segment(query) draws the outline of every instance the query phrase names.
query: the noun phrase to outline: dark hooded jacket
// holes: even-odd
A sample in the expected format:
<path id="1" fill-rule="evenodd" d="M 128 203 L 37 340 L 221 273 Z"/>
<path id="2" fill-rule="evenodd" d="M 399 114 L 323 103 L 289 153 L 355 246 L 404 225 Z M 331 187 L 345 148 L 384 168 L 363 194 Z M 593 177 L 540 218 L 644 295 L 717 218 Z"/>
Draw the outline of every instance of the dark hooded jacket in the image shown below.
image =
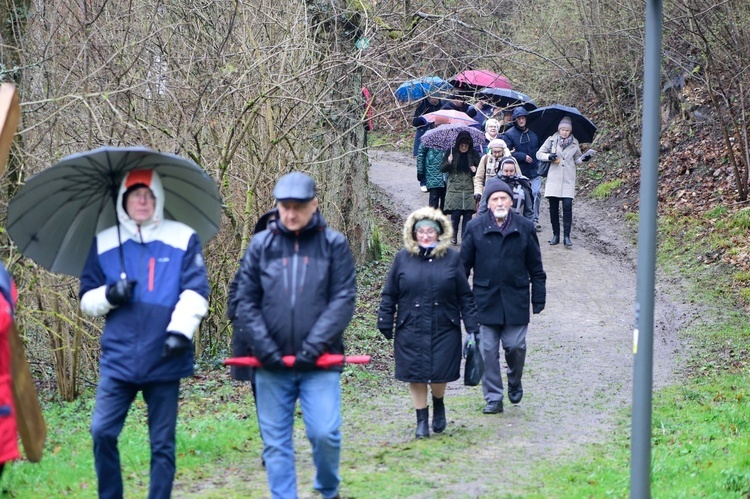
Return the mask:
<path id="1" fill-rule="evenodd" d="M 308 225 L 300 231 L 291 232 L 278 222 L 271 222 L 268 229 L 254 236 L 243 257 L 237 277 L 235 327 L 239 327 L 261 363 L 277 356 L 295 355 L 303 349 L 315 355 L 325 353 L 344 354 L 343 334 L 353 315 L 356 291 L 355 269 L 352 254 L 343 235 L 327 227 L 322 215 L 317 211 Z"/>
<path id="2" fill-rule="evenodd" d="M 460 253 L 467 276 L 473 268 L 473 289 L 478 311 L 478 319 L 481 324 L 492 325 L 524 325 L 530 323 L 530 303 L 544 305 L 546 301 L 546 274 L 543 268 L 540 248 L 534 224 L 510 210 L 507 227 L 502 228 L 498 226 L 492 213 L 488 212 L 471 220 L 468 224 L 462 242 Z"/>
<path id="3" fill-rule="evenodd" d="M 453 232 L 450 222 L 440 211 L 432 208 L 421 208 L 409 216 L 403 228 L 404 247 L 395 257 L 383 290 L 378 316 L 378 328 L 389 337 L 393 332 L 395 316 L 395 377 L 400 381 L 421 383 L 432 382 L 438 383 L 454 381 L 459 378 L 461 354 L 461 319 L 468 332 L 479 332 L 474 301 L 458 252 L 449 247 Z M 442 227 L 437 246 L 428 254 L 418 246 L 414 233 L 415 223 L 426 218 L 432 219 Z"/>
<path id="4" fill-rule="evenodd" d="M 540 146 L 539 139 L 535 132 L 528 129 L 528 127 L 524 130 L 519 129 L 518 126 L 513 126 L 504 132 L 503 136 L 507 146 L 513 151 L 512 155 L 517 161 L 524 176 L 530 179 L 537 177 L 537 164 L 536 155 Z M 528 164 L 525 159 L 527 155 L 531 157 L 533 161 Z"/>

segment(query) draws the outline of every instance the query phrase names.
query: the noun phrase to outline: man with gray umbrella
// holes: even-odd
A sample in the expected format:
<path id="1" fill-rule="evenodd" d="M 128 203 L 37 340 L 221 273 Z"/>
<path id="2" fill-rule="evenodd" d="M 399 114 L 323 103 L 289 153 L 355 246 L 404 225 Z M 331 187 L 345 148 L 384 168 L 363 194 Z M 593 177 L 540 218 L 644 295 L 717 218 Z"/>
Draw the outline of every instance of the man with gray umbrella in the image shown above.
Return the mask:
<path id="1" fill-rule="evenodd" d="M 180 379 L 193 374 L 193 357 L 192 338 L 208 308 L 209 287 L 199 238 L 193 229 L 182 223 L 164 219 L 165 193 L 159 176 L 154 170 L 133 170 L 126 174 L 120 186 L 116 204 L 118 224 L 97 233 L 81 275 L 81 309 L 86 315 L 106 317 L 106 321 L 101 341 L 100 376 L 91 428 L 99 497 L 123 497 L 123 486 L 117 442 L 130 407 L 138 392 L 142 393 L 147 406 L 151 456 L 149 498 L 170 498 L 175 471 L 175 438 Z"/>

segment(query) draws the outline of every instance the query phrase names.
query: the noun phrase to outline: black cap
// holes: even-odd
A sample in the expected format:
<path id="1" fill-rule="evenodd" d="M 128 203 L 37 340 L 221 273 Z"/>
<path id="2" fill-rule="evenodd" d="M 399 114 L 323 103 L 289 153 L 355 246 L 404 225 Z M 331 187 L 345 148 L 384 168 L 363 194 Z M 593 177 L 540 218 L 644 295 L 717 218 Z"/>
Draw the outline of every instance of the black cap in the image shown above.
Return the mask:
<path id="1" fill-rule="evenodd" d="M 513 198 L 513 192 L 507 183 L 497 177 L 493 177 L 488 179 L 484 191 L 484 196 L 488 199 L 493 194 L 500 191 L 504 192 Z"/>
<path id="2" fill-rule="evenodd" d="M 311 201 L 315 196 L 315 181 L 309 175 L 299 172 L 292 172 L 280 178 L 274 189 L 273 194 L 277 201 L 295 201 L 304 202 Z"/>

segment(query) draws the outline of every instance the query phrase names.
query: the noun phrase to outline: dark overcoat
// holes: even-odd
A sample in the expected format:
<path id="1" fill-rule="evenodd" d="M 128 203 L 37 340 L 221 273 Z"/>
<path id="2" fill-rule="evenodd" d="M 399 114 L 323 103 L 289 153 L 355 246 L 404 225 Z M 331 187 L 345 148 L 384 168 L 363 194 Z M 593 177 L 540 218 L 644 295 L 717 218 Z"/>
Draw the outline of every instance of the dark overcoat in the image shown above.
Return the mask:
<path id="1" fill-rule="evenodd" d="M 527 219 L 511 211 L 508 226 L 503 230 L 498 226 L 492 213 L 488 212 L 469 221 L 465 232 L 460 253 L 467 275 L 473 268 L 473 291 L 477 306 L 479 323 L 489 325 L 522 325 L 530 323 L 530 303 L 544 305 L 546 300 L 546 274 L 543 268 L 539 243 L 534 224 Z"/>
<path id="2" fill-rule="evenodd" d="M 396 379 L 407 382 L 425 383 L 429 382 L 440 383 L 453 381 L 459 379 L 462 343 L 461 322 L 462 318 L 467 332 L 479 332 L 474 301 L 458 252 L 450 248 L 451 224 L 440 211 L 430 208 L 422 208 L 411 215 L 406 223 L 404 231 L 405 247 L 396 255 L 383 290 L 378 317 L 378 328 L 387 331 L 395 325 L 394 350 Z M 413 225 L 426 216 L 437 220 L 444 229 L 436 248 L 428 254 L 420 249 L 413 237 Z"/>

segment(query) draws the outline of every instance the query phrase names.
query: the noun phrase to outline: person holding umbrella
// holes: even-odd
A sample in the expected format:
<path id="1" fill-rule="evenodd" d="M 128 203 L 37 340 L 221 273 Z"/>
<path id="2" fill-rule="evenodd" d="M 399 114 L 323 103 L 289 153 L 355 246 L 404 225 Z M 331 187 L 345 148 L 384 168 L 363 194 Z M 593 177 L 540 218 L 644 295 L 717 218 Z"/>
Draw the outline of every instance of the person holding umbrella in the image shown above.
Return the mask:
<path id="1" fill-rule="evenodd" d="M 378 315 L 377 327 L 388 340 L 394 339 L 395 378 L 408 384 L 417 419 L 415 438 L 429 437 L 429 411 L 427 402 L 428 386 L 431 390 L 433 411 L 432 430 L 436 433 L 442 433 L 446 427 L 444 396 L 447 383 L 459 379 L 461 355 L 461 319 L 469 333 L 475 333 L 479 330 L 474 299 L 458 253 L 449 246 L 453 228 L 446 216 L 434 208 L 421 208 L 410 214 L 403 228 L 404 247 L 395 257 L 383 289 Z"/>
<path id="2" fill-rule="evenodd" d="M 475 211 L 476 205 L 474 197 L 474 191 L 473 178 L 480 160 L 480 155 L 473 147 L 474 143 L 470 132 L 462 131 L 457 136 L 454 147 L 450 150 L 446 151 L 441 166 L 441 171 L 448 174 L 446 190 L 445 211 L 451 214 L 451 218 L 454 234 L 451 240 L 453 244 L 457 244 L 457 234 L 461 223 L 462 236 L 468 222 L 471 218 Z"/>
<path id="3" fill-rule="evenodd" d="M 106 320 L 101 342 L 100 376 L 91 428 L 99 497 L 123 497 L 123 486 L 117 441 L 130 407 L 138 392 L 142 392 L 147 405 L 151 453 L 149 498 L 170 498 L 175 471 L 175 438 L 180 379 L 193 374 L 192 336 L 208 310 L 209 287 L 199 238 L 195 231 L 183 223 L 164 218 L 165 195 L 160 176 L 154 170 L 138 169 L 129 171 L 122 180 L 116 202 L 118 224 L 97 233 L 83 268 L 80 287 L 81 310 L 89 316 L 104 316 Z"/>
<path id="4" fill-rule="evenodd" d="M 421 137 L 434 126 L 433 123 L 427 121 L 421 116 L 441 109 L 443 103 L 436 95 L 428 95 L 426 98 L 421 100 L 414 112 L 412 124 L 415 128 L 415 132 L 413 148 L 413 155 L 416 159 L 418 155 L 421 142 Z M 420 183 L 420 187 L 423 192 L 427 192 L 426 179 L 418 174 L 418 179 Z"/>
<path id="5" fill-rule="evenodd" d="M 563 242 L 566 249 L 572 249 L 572 242 L 570 238 L 572 223 L 572 210 L 576 184 L 576 166 L 589 160 L 590 156 L 583 157 L 578 141 L 572 133 L 572 123 L 570 118 L 566 116 L 559 121 L 558 132 L 547 139 L 537 153 L 537 159 L 551 162 L 545 188 L 545 196 L 549 202 L 550 217 L 553 235 L 549 242 L 550 245 L 557 245 L 560 241 L 560 221 L 559 206 L 562 201 L 563 217 Z"/>
<path id="6" fill-rule="evenodd" d="M 293 433 L 296 402 L 299 398 L 308 439 L 311 443 L 316 472 L 314 486 L 325 499 L 337 497 L 341 479 L 339 473 L 341 446 L 340 378 L 342 367 L 320 368 L 315 364 L 323 353 L 344 354 L 343 334 L 353 316 L 356 296 L 356 277 L 354 260 L 345 237 L 328 227 L 318 208 L 315 182 L 309 175 L 294 171 L 279 179 L 273 192 L 278 204 L 278 220 L 253 237 L 242 259 L 237 276 L 235 326 L 262 365 L 255 372 L 258 418 L 264 446 L 263 454 L 271 496 L 275 498 L 297 497 L 297 487 Z M 283 356 L 294 356 L 294 365 L 289 369 L 283 361 Z"/>

